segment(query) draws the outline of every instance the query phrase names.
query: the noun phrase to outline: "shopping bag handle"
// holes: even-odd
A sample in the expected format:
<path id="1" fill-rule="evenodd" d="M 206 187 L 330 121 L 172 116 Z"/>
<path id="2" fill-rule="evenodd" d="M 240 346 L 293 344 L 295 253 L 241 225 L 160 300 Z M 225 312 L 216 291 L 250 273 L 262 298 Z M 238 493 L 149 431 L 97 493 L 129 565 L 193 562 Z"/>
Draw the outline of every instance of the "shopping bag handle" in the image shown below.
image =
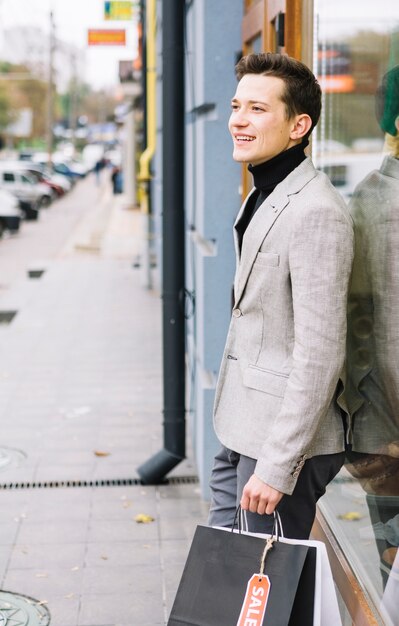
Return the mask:
<path id="1" fill-rule="evenodd" d="M 240 505 L 238 505 L 235 514 L 231 530 L 232 533 L 236 526 L 240 535 L 243 531 L 248 533 L 248 525 L 246 515 L 246 511 L 242 509 Z M 274 518 L 273 527 L 271 535 L 275 541 L 279 541 L 280 538 L 284 538 L 284 536 L 281 518 L 279 512 L 275 509 L 273 513 Z"/>

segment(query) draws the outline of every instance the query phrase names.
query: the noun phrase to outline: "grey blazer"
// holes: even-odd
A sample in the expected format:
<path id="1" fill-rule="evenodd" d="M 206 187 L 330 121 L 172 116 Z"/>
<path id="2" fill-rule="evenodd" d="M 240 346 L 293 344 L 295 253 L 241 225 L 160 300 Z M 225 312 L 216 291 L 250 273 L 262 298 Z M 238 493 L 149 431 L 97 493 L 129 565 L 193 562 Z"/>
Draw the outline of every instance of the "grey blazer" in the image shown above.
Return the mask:
<path id="1" fill-rule="evenodd" d="M 349 210 L 353 218 L 355 231 L 355 256 L 349 297 L 348 318 L 347 361 L 345 381 L 345 392 L 339 400 L 350 416 L 348 434 L 354 450 L 360 452 L 390 454 L 391 443 L 399 441 L 399 420 L 398 416 L 399 396 L 399 234 L 399 161 L 392 156 L 386 156 L 379 170 L 372 171 L 356 188 L 349 205 Z"/>
<path id="2" fill-rule="evenodd" d="M 315 169 L 311 159 L 307 158 L 280 184 L 258 209 L 245 232 L 240 256 L 235 230 L 237 265 L 234 286 L 234 306 L 216 390 L 214 410 L 214 423 L 216 434 L 223 445 L 239 453 L 257 459 L 255 474 L 269 485 L 287 494 L 292 493 L 305 459 L 315 455 L 334 453 L 344 450 L 344 439 L 342 419 L 334 397 L 345 356 L 347 291 L 353 256 L 353 227 L 345 203 L 325 175 Z M 245 208 L 245 201 L 236 220 L 237 224 Z"/>

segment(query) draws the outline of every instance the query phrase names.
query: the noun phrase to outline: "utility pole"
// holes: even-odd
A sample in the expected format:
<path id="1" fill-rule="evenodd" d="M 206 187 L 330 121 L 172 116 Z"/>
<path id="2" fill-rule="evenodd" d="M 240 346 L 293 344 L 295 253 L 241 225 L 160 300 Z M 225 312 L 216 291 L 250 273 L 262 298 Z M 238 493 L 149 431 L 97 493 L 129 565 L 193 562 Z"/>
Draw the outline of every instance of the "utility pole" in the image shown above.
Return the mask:
<path id="1" fill-rule="evenodd" d="M 54 115 L 54 60 L 55 44 L 54 25 L 53 12 L 50 10 L 50 22 L 49 45 L 49 54 L 48 77 L 47 108 L 47 142 L 48 162 L 50 168 L 51 166 L 52 157 L 53 151 L 53 137 Z"/>
<path id="2" fill-rule="evenodd" d="M 72 136 L 71 140 L 74 147 L 76 143 L 77 113 L 77 101 L 78 97 L 77 88 L 77 71 L 76 64 L 77 66 L 76 52 L 72 51 L 70 55 L 71 65 L 71 76 L 69 88 L 69 127 L 72 132 Z"/>

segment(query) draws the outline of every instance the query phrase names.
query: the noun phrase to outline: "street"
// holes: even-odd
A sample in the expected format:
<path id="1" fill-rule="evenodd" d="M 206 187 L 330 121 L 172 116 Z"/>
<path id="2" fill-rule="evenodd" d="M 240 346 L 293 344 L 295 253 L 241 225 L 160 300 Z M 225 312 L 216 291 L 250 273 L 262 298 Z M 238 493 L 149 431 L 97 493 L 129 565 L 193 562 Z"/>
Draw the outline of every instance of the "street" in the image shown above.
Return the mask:
<path id="1" fill-rule="evenodd" d="M 0 569 L 1 579 L 0 608 L 12 606 L 21 623 L 61 626 L 163 626 L 170 610 L 195 526 L 206 520 L 207 506 L 201 499 L 191 455 L 172 472 L 172 484 L 158 487 L 141 487 L 136 468 L 162 447 L 161 300 L 158 293 L 142 288 L 139 270 L 134 262 L 140 252 L 140 217 L 137 211 L 127 208 L 123 195 L 113 196 L 106 178 L 98 188 L 91 174 L 66 196 L 42 212 L 39 222 L 23 223 L 19 235 L 0 240 L 0 313 L 14 313 L 14 317 L 3 315 L 0 327 L 0 414 L 1 418 L 0 461 Z M 142 514 L 150 518 L 145 524 L 135 521 Z"/>

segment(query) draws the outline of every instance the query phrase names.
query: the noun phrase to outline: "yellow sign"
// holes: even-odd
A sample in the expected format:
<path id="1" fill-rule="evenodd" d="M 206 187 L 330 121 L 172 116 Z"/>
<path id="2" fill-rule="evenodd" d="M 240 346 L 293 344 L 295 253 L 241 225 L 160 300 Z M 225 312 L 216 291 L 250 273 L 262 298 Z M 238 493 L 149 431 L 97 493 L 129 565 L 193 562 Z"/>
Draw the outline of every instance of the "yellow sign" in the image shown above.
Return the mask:
<path id="1" fill-rule="evenodd" d="M 104 20 L 124 20 L 129 21 L 133 19 L 133 2 L 125 0 L 118 1 L 113 0 L 104 2 Z"/>
<path id="2" fill-rule="evenodd" d="M 88 45 L 120 45 L 124 46 L 126 43 L 126 34 L 125 29 L 88 29 Z"/>

